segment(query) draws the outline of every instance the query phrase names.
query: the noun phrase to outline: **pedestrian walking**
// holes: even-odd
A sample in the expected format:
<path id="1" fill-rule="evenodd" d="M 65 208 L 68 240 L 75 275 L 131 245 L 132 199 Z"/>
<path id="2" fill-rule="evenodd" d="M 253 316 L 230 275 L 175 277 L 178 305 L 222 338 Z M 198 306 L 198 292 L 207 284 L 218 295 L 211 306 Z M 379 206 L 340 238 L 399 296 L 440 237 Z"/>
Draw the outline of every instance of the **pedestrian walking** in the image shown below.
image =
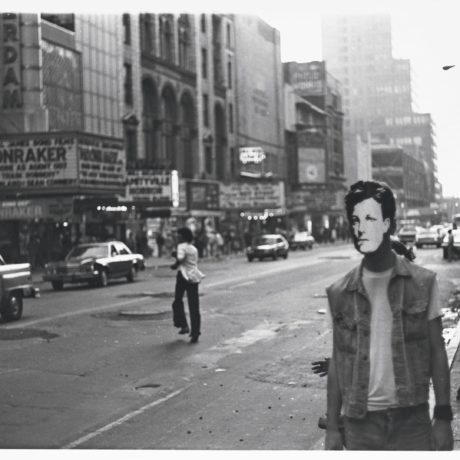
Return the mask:
<path id="1" fill-rule="evenodd" d="M 171 269 L 178 269 L 176 278 L 175 293 L 175 297 L 172 305 L 173 313 L 173 322 L 175 327 L 180 328 L 179 334 L 186 334 L 190 333 L 191 343 L 196 343 L 201 332 L 201 320 L 199 304 L 199 296 L 198 287 L 204 275 L 198 268 L 197 264 L 198 260 L 198 252 L 196 248 L 192 243 L 193 239 L 193 233 L 188 227 L 182 227 L 177 230 L 177 251 L 175 255 L 176 261 L 171 267 Z M 187 294 L 187 298 L 189 310 L 191 328 L 189 328 L 185 313 L 183 298 L 185 291 Z"/>
<path id="2" fill-rule="evenodd" d="M 452 229 L 449 229 L 448 232 L 448 239 L 447 252 L 447 256 L 448 262 L 451 262 L 453 259 L 454 241 L 454 237 L 452 231 Z"/>
<path id="3" fill-rule="evenodd" d="M 355 247 L 363 256 L 361 264 L 327 288 L 333 333 L 333 352 L 328 368 L 327 399 L 327 423 L 325 449 L 343 449 L 344 443 L 340 430 L 341 413 L 343 417 L 345 443 L 348 450 L 453 450 L 452 411 L 450 404 L 450 377 L 447 357 L 442 332 L 441 312 L 438 287 L 435 273 L 419 266 L 392 251 L 390 236 L 395 230 L 395 199 L 392 191 L 386 184 L 373 181 L 360 181 L 352 185 L 345 198 L 345 205 Z M 433 384 L 435 399 L 434 420 L 431 424 L 428 402 L 430 378 Z"/>

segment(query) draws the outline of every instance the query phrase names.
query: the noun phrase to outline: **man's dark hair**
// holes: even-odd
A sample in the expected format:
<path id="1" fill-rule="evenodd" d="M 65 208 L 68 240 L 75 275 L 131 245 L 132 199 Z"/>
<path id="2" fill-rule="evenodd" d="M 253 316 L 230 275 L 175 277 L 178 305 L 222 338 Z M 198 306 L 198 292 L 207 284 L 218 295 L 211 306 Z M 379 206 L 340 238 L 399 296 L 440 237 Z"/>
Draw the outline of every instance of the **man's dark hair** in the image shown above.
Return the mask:
<path id="1" fill-rule="evenodd" d="M 185 227 L 182 227 L 177 230 L 177 233 L 182 236 L 183 240 L 189 243 L 191 243 L 193 240 L 193 234 L 191 230 L 189 228 Z"/>
<path id="2" fill-rule="evenodd" d="M 350 223 L 354 208 L 357 204 L 367 199 L 372 198 L 381 205 L 383 219 L 390 218 L 390 234 L 394 233 L 396 226 L 395 218 L 396 210 L 396 204 L 394 195 L 390 187 L 385 182 L 369 181 L 358 181 L 352 185 L 345 197 L 345 202 L 347 217 Z"/>

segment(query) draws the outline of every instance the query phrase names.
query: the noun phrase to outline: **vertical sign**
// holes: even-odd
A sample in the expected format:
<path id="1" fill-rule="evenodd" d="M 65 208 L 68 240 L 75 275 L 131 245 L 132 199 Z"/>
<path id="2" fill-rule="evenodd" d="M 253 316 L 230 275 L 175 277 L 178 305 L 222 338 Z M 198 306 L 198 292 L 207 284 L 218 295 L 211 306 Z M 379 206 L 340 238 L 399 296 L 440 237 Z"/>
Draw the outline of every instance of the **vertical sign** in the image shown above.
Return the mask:
<path id="1" fill-rule="evenodd" d="M 0 60 L 1 64 L 0 69 L 0 82 L 1 86 L 0 97 L 1 109 L 6 110 L 14 110 L 22 107 L 21 76 L 20 32 L 20 26 L 19 15 L 10 13 L 5 13 L 1 15 L 0 44 Z"/>

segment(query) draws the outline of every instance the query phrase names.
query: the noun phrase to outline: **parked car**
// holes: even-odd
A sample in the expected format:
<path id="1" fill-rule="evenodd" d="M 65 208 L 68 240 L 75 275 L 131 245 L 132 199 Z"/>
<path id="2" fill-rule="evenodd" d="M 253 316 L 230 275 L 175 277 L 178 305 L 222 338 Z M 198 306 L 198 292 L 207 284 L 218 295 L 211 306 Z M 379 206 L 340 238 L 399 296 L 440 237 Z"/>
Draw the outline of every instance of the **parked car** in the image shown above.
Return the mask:
<path id="1" fill-rule="evenodd" d="M 312 249 L 313 245 L 315 242 L 315 238 L 306 231 L 295 232 L 289 243 L 290 249 L 295 250 L 298 248 L 300 248 L 304 250 L 308 249 Z"/>
<path id="2" fill-rule="evenodd" d="M 456 230 L 452 230 L 452 232 L 454 239 L 453 255 L 456 259 L 460 257 L 460 229 L 454 229 Z M 443 255 L 443 259 L 448 259 L 448 252 L 447 250 L 449 234 L 447 232 L 442 242 Z"/>
<path id="3" fill-rule="evenodd" d="M 285 237 L 280 234 L 266 234 L 254 238 L 251 245 L 246 250 L 247 259 L 250 263 L 255 258 L 261 260 L 267 257 L 271 258 L 275 260 L 279 257 L 287 258 L 289 251 L 289 244 Z"/>
<path id="4" fill-rule="evenodd" d="M 44 281 L 49 281 L 55 290 L 61 290 L 65 283 L 77 283 L 86 282 L 93 286 L 98 285 L 102 287 L 107 286 L 109 279 L 126 277 L 129 282 L 133 282 L 139 270 L 145 269 L 144 255 L 133 253 L 123 242 L 115 241 L 108 242 L 83 244 L 76 246 L 69 252 L 63 261 L 49 263 L 45 267 Z"/>
<path id="5" fill-rule="evenodd" d="M 415 243 L 416 233 L 417 233 L 416 228 L 415 226 L 403 226 L 397 233 L 397 235 L 400 241 L 405 244 L 410 243 Z"/>
<path id="6" fill-rule="evenodd" d="M 418 230 L 416 234 L 415 241 L 416 248 L 420 248 L 426 245 L 434 245 L 439 248 L 441 247 L 442 239 L 441 235 L 436 228 L 423 228 Z"/>
<path id="7" fill-rule="evenodd" d="M 33 286 L 30 263 L 7 264 L 0 255 L 0 312 L 2 319 L 6 322 L 19 320 L 22 316 L 23 310 L 23 299 L 29 297 L 39 297 L 40 293 L 39 289 Z"/>

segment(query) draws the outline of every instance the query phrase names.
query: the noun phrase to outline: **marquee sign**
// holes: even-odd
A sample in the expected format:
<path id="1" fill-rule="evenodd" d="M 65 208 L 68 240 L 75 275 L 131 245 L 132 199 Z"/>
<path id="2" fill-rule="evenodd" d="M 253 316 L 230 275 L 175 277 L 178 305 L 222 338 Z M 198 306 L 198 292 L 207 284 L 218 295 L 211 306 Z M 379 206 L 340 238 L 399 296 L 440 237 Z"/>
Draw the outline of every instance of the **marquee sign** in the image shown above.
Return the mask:
<path id="1" fill-rule="evenodd" d="M 276 208 L 285 206 L 285 194 L 283 182 L 272 183 L 264 182 L 251 183 L 247 182 L 237 182 L 228 184 L 221 184 L 220 191 L 220 203 L 222 209 L 255 209 Z"/>
<path id="2" fill-rule="evenodd" d="M 249 163 L 253 163 L 258 164 L 262 162 L 266 157 L 264 150 L 260 147 L 243 147 L 239 149 L 239 157 L 241 162 L 245 165 Z"/>
<path id="3" fill-rule="evenodd" d="M 0 83 L 1 87 L 0 94 L 1 109 L 6 110 L 18 109 L 22 107 L 21 55 L 20 30 L 19 14 L 5 13 L 0 15 Z"/>
<path id="4" fill-rule="evenodd" d="M 9 136 L 0 137 L 0 188 L 4 190 L 43 191 L 44 187 L 53 189 L 65 187 L 76 187 L 84 189 L 118 190 L 124 188 L 124 156 L 123 143 L 118 140 L 86 135 L 66 134 L 45 134 Z"/>

